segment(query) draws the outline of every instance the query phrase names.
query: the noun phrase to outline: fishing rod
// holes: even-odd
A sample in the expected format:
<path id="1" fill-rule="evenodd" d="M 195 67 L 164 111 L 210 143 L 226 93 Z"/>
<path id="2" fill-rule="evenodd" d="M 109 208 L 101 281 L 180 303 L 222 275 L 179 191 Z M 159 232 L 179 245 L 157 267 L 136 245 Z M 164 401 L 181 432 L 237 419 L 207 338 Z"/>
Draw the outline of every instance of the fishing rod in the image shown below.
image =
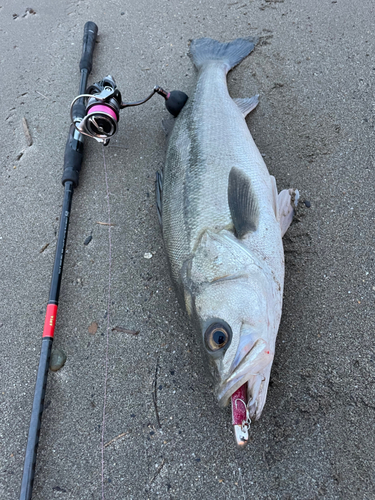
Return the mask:
<path id="1" fill-rule="evenodd" d="M 99 82 L 95 83 L 87 88 L 88 75 L 91 73 L 94 49 L 98 32 L 98 27 L 94 22 L 88 21 L 84 27 L 82 56 L 79 63 L 81 77 L 78 96 L 73 100 L 70 110 L 71 124 L 68 138 L 65 149 L 62 182 L 64 189 L 64 195 L 49 295 L 42 338 L 42 343 L 26 449 L 20 496 L 20 500 L 31 500 L 33 487 L 38 446 L 50 358 L 55 328 L 68 229 L 74 188 L 78 186 L 83 157 L 84 135 L 93 138 L 104 145 L 108 145 L 110 138 L 118 131 L 119 111 L 127 107 L 140 105 L 146 102 L 155 94 L 161 95 L 165 100 L 166 107 L 173 116 L 177 116 L 188 99 L 186 94 L 177 90 L 168 92 L 156 85 L 150 95 L 141 101 L 131 102 L 122 102 L 121 94 L 113 77 L 109 75 Z"/>
<path id="2" fill-rule="evenodd" d="M 20 500 L 30 500 L 32 496 L 32 491 L 35 473 L 36 460 L 48 373 L 50 357 L 54 334 L 65 252 L 73 192 L 74 188 L 78 186 L 79 176 L 83 158 L 83 138 L 81 134 L 76 133 L 74 126 L 71 126 L 65 150 L 63 175 L 62 182 L 64 186 L 64 196 L 51 283 L 48 304 L 47 304 L 40 357 L 29 429 L 21 487 Z M 83 93 L 87 86 L 88 75 L 91 71 L 93 55 L 98 29 L 95 23 L 89 22 L 84 25 L 83 49 L 80 64 L 81 78 L 79 92 Z M 84 110 L 81 103 L 77 102 L 76 109 L 77 116 Z"/>

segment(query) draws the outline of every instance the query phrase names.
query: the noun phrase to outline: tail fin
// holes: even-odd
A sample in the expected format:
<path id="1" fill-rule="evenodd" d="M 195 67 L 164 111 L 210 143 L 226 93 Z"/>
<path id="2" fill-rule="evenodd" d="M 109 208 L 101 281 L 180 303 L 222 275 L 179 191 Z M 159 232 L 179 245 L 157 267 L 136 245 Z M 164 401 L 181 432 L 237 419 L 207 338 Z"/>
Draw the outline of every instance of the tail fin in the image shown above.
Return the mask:
<path id="1" fill-rule="evenodd" d="M 200 69 L 206 64 L 212 61 L 222 62 L 227 67 L 227 72 L 242 61 L 245 57 L 251 53 L 258 41 L 258 38 L 254 37 L 250 37 L 246 38 L 239 38 L 231 42 L 223 43 L 217 41 L 209 38 L 203 38 L 192 40 L 189 53 L 189 54 L 198 70 Z"/>

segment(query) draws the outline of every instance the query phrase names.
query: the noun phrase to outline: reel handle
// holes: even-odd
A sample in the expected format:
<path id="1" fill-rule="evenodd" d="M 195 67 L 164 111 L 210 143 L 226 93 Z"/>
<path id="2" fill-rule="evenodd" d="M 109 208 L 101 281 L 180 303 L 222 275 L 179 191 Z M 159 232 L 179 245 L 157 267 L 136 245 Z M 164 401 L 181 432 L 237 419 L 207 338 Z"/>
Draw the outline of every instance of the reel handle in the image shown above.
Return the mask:
<path id="1" fill-rule="evenodd" d="M 94 22 L 90 21 L 84 25 L 83 47 L 82 54 L 79 66 L 81 71 L 86 69 L 88 74 L 91 72 L 92 68 L 93 53 L 94 51 L 96 38 L 98 33 L 98 27 Z"/>

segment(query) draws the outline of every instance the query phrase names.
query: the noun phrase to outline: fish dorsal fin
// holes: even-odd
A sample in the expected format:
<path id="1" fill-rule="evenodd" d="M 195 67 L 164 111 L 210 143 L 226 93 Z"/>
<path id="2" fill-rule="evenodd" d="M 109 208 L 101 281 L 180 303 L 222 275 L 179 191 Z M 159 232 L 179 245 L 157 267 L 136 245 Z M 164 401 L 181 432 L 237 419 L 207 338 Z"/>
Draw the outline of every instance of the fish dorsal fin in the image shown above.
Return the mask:
<path id="1" fill-rule="evenodd" d="M 244 172 L 234 166 L 229 173 L 228 186 L 228 203 L 237 238 L 243 238 L 247 233 L 256 231 L 259 221 L 259 208 L 257 200 L 252 188 L 250 179 Z"/>
<path id="2" fill-rule="evenodd" d="M 242 113 L 244 118 L 256 107 L 259 101 L 259 95 L 256 95 L 250 98 L 237 98 L 233 99 L 234 101 L 237 105 Z"/>

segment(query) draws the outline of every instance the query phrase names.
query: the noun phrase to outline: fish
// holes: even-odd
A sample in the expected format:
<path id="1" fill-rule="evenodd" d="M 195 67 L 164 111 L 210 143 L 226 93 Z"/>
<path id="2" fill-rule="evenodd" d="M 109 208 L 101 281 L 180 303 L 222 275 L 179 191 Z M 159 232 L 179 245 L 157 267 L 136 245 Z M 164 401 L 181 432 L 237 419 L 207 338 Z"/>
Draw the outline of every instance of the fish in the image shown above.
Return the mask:
<path id="1" fill-rule="evenodd" d="M 164 170 L 157 175 L 156 187 L 157 203 L 164 244 L 177 294 L 186 310 L 192 328 L 196 330 L 206 364 L 214 379 L 215 392 L 219 405 L 225 406 L 232 402 L 232 419 L 236 444 L 242 449 L 248 441 L 250 423 L 259 419 L 265 404 L 275 350 L 275 343 L 281 317 L 284 281 L 284 255 L 282 238 L 292 221 L 299 196 L 298 190 L 286 189 L 278 193 L 275 177 L 271 176 L 244 119 L 258 104 L 259 96 L 233 99 L 229 94 L 227 83 L 227 73 L 252 52 L 257 42 L 254 36 L 223 43 L 206 37 L 191 41 L 189 54 L 198 72 L 195 89 L 175 121 L 169 137 Z"/>

